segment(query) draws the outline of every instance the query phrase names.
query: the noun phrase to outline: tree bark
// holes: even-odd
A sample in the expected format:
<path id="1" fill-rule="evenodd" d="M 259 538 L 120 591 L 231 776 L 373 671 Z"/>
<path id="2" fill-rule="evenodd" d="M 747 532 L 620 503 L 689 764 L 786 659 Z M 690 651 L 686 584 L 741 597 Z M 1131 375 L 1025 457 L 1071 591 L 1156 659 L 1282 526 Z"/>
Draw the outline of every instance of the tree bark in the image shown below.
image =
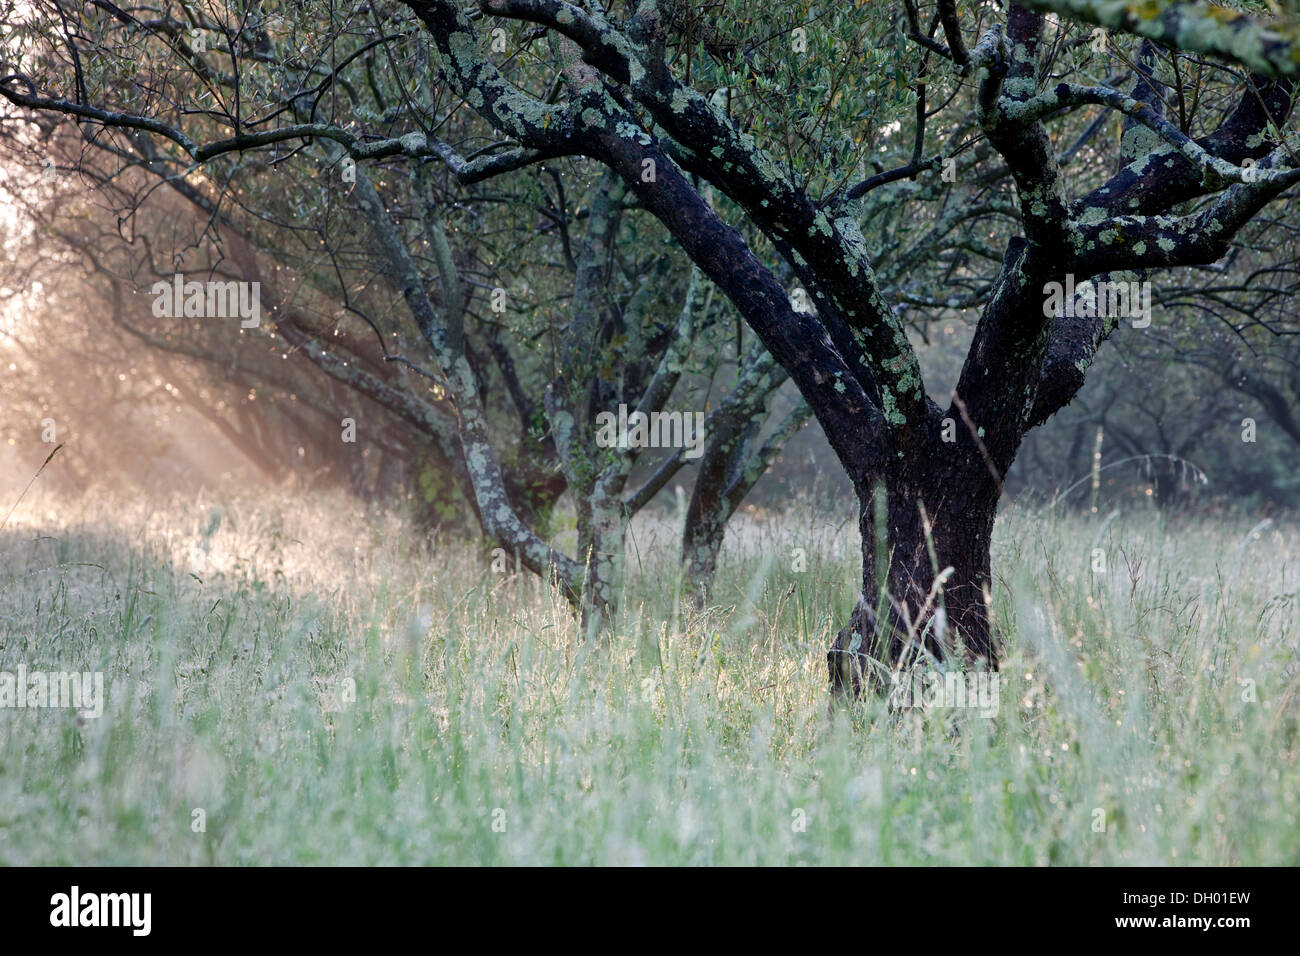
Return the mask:
<path id="1" fill-rule="evenodd" d="M 712 435 L 701 460 L 688 507 L 682 535 L 682 552 L 687 598 L 699 607 L 709 600 L 727 523 L 788 441 L 811 417 L 812 409 L 802 400 L 777 425 L 760 447 L 754 447 L 771 410 L 775 386 L 763 376 L 757 376 L 759 385 L 753 402 L 746 402 L 753 390 L 746 388 L 744 380 L 735 388 L 741 399 L 733 407 L 720 409 L 717 416 L 719 426 Z M 775 381 L 778 386 L 784 378 L 783 372 Z"/>
<path id="2" fill-rule="evenodd" d="M 991 576 L 990 543 L 1001 487 L 987 471 L 981 474 L 939 455 L 897 477 L 857 484 L 862 538 L 862 593 L 846 627 L 840 631 L 827 656 L 832 693 L 856 695 L 888 685 L 888 672 L 930 658 L 945 662 L 961 647 L 965 666 L 972 668 L 998 667 L 998 650 L 990 619 Z"/>
<path id="3" fill-rule="evenodd" d="M 579 555 L 585 559 L 581 621 L 583 632 L 590 641 L 605 633 L 617 610 L 623 579 L 625 545 L 628 517 L 619 492 L 622 485 L 605 480 L 596 482 L 589 493 L 577 499 L 578 517 Z"/>

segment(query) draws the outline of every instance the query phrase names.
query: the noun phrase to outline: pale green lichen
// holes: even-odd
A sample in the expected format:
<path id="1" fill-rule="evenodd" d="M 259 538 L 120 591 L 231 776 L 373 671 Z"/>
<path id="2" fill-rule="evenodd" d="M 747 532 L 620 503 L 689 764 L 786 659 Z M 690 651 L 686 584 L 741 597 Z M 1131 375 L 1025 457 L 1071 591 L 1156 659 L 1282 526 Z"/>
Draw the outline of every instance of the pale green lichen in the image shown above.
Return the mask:
<path id="1" fill-rule="evenodd" d="M 1106 219 L 1106 212 L 1103 208 L 1096 206 L 1087 206 L 1077 218 L 1077 222 L 1083 225 L 1095 225 L 1100 223 Z"/>
<path id="2" fill-rule="evenodd" d="M 906 425 L 906 418 L 898 408 L 893 395 L 888 388 L 882 386 L 880 390 L 882 410 L 887 423 L 896 426 Z"/>
<path id="3" fill-rule="evenodd" d="M 833 236 L 833 230 L 829 219 L 824 212 L 818 211 L 809 230 L 809 236 L 814 237 L 819 234 L 829 237 Z"/>

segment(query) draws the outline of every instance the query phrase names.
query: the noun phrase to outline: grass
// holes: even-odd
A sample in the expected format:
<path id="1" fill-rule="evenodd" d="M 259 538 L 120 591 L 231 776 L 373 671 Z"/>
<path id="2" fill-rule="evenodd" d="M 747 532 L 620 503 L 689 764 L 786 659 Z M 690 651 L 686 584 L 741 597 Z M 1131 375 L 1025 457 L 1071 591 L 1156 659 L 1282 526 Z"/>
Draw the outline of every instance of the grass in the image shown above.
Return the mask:
<path id="1" fill-rule="evenodd" d="M 1298 864 L 1300 857 L 1297 709 L 1300 581 L 1295 524 L 1252 529 L 1252 522 L 1167 519 L 1154 512 L 1103 518 L 1011 511 L 998 523 L 994 612 L 1008 644 L 999 714 L 987 720 L 968 710 L 893 711 L 874 699 L 853 715 L 828 716 L 824 653 L 855 598 L 855 523 L 835 526 L 797 508 L 778 519 L 737 524 L 720 571 L 715 608 L 683 618 L 670 525 L 643 521 L 632 541 L 625 611 L 607 645 L 584 645 L 564 605 L 534 577 L 492 574 L 490 552 L 460 543 L 419 547 L 399 519 L 329 496 L 313 503 L 252 496 L 159 507 L 92 501 L 76 507 L 28 501 L 0 536 L 0 670 L 102 670 L 108 691 L 103 717 L 86 720 L 70 710 L 0 710 L 0 864 Z M 1092 573 L 1093 547 L 1105 552 L 1108 572 Z M 804 549 L 808 570 L 792 572 L 792 549 Z"/>

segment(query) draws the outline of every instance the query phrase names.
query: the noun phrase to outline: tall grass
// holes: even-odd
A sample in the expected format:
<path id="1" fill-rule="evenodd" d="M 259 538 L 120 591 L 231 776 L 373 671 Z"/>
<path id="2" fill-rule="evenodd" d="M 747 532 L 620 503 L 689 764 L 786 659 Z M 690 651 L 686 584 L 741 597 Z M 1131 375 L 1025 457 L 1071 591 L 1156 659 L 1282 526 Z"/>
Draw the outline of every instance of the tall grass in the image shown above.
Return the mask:
<path id="1" fill-rule="evenodd" d="M 147 508 L 116 503 L 28 506 L 0 536 L 0 670 L 103 670 L 108 701 L 97 721 L 68 710 L 0 710 L 0 863 L 9 864 L 723 864 L 1296 864 L 1300 859 L 1297 711 L 1300 579 L 1296 527 L 1169 520 L 1153 512 L 1112 519 L 1008 512 L 997 526 L 994 613 L 1007 644 L 1000 712 L 991 720 L 965 709 L 895 711 L 873 699 L 851 714 L 827 712 L 825 651 L 856 597 L 857 529 L 796 508 L 779 519 L 740 521 L 731 532 L 712 606 L 697 615 L 682 611 L 672 521 L 639 523 L 631 540 L 623 612 L 606 644 L 585 644 L 562 601 L 533 576 L 493 574 L 490 553 L 461 543 L 417 544 L 401 520 L 342 499 L 252 498 Z M 1092 572 L 1094 546 L 1106 555 L 1106 572 Z"/>

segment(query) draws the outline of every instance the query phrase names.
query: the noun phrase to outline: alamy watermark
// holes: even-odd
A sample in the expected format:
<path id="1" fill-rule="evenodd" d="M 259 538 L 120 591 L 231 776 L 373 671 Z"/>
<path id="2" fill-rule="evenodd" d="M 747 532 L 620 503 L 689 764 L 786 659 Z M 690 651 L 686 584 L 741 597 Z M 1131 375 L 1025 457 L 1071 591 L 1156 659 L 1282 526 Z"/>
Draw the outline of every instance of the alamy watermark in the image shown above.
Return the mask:
<path id="1" fill-rule="evenodd" d="M 176 273 L 170 282 L 163 280 L 156 282 L 150 290 L 154 298 L 152 310 L 154 315 L 161 318 L 241 318 L 240 328 L 257 328 L 260 324 L 260 282 L 185 281 L 183 274 Z"/>
<path id="2" fill-rule="evenodd" d="M 889 697 L 889 706 L 896 709 L 911 708 L 968 708 L 976 710 L 981 718 L 996 718 L 1000 708 L 1000 675 L 995 672 L 962 672 L 954 671 L 943 673 L 933 670 L 914 670 L 909 673 L 891 672 L 892 688 Z"/>
<path id="3" fill-rule="evenodd" d="M 1151 283 L 1144 281 L 1106 281 L 1094 282 L 1089 280 L 1076 284 L 1074 274 L 1066 274 L 1064 283 L 1050 282 L 1044 286 L 1045 299 L 1042 311 L 1045 317 L 1086 318 L 1126 318 L 1131 320 L 1134 328 L 1146 328 L 1151 323 Z"/>
<path id="4" fill-rule="evenodd" d="M 135 937 L 151 935 L 151 893 L 83 893 L 77 885 L 73 885 L 68 893 L 56 893 L 51 898 L 50 926 L 64 928 L 91 927 L 129 927 Z"/>
<path id="5" fill-rule="evenodd" d="M 104 684 L 102 672 L 62 672 L 28 671 L 25 665 L 19 664 L 15 672 L 0 671 L 0 709 L 72 708 L 78 710 L 84 718 L 100 718 L 104 705 Z"/>
<path id="6" fill-rule="evenodd" d="M 693 460 L 702 456 L 704 445 L 704 412 L 657 412 L 647 414 L 639 411 L 629 412 L 626 404 L 620 404 L 617 414 L 607 411 L 596 414 L 597 446 L 604 448 L 685 448 L 684 457 Z"/>

